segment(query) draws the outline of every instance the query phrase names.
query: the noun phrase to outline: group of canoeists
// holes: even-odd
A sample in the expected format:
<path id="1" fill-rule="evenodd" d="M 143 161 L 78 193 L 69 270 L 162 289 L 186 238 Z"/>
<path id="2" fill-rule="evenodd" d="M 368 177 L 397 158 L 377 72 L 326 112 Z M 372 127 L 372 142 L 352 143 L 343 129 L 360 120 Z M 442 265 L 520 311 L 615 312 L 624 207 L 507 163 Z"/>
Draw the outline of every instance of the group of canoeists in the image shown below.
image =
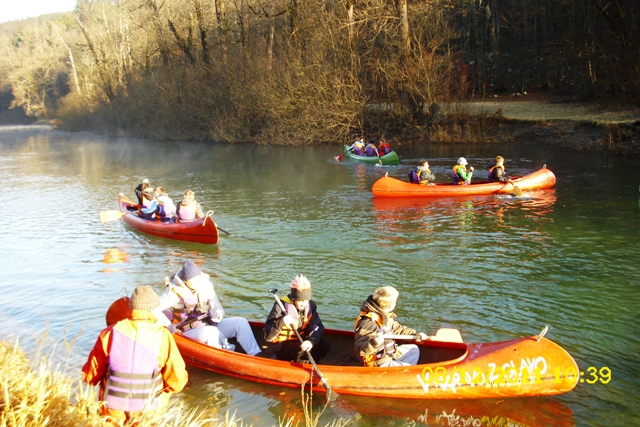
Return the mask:
<path id="1" fill-rule="evenodd" d="M 165 291 L 158 296 L 151 286 L 139 286 L 133 292 L 126 308 L 126 315 L 111 320 L 107 312 L 108 327 L 101 332 L 82 370 L 83 381 L 100 387 L 103 415 L 118 425 L 123 425 L 139 413 L 157 409 L 166 403 L 169 394 L 181 391 L 189 378 L 183 361 L 172 334 L 178 333 L 213 347 L 234 351 L 241 351 L 228 341 L 233 338 L 247 355 L 303 363 L 314 363 L 320 360 L 330 351 L 331 343 L 323 337 L 324 327 L 311 293 L 311 282 L 303 275 L 297 275 L 289 285 L 290 290 L 287 296 L 278 297 L 268 315 L 263 331 L 267 346 L 260 349 L 249 323 L 244 317 L 227 317 L 208 274 L 202 272 L 194 262 L 188 260 L 179 270 L 164 279 Z M 428 340 L 428 335 L 398 323 L 394 312 L 399 294 L 392 286 L 385 286 L 377 289 L 363 301 L 355 321 L 354 355 L 363 366 L 382 367 L 417 365 L 420 351 L 416 344 L 397 344 L 392 335 L 414 336 L 416 342 Z"/>
<path id="2" fill-rule="evenodd" d="M 362 136 L 361 138 L 356 140 L 348 149 L 350 151 L 354 154 L 359 156 L 372 157 L 380 157 L 386 155 L 392 151 L 391 146 L 383 139 L 381 139 L 378 146 L 376 147 L 374 140 L 370 140 L 366 145 Z"/>
<path id="3" fill-rule="evenodd" d="M 468 162 L 465 157 L 460 157 L 457 161 L 456 165 L 453 166 L 451 174 L 453 184 L 460 185 L 470 185 L 475 167 L 471 166 L 467 169 Z M 435 176 L 429 168 L 429 164 L 427 160 L 422 160 L 415 169 L 411 170 L 408 174 L 409 182 L 424 185 L 435 185 Z M 495 161 L 488 165 L 487 172 L 487 180 L 490 182 L 501 182 L 505 183 L 510 180 L 506 173 L 504 163 L 504 158 L 501 156 L 496 156 Z"/>
<path id="4" fill-rule="evenodd" d="M 140 217 L 144 219 L 169 223 L 182 222 L 189 222 L 200 218 L 204 218 L 205 214 L 200 205 L 195 198 L 195 194 L 192 190 L 188 189 L 184 191 L 182 200 L 177 207 L 173 201 L 168 195 L 163 187 L 153 188 L 147 178 L 144 178 L 140 184 L 135 189 L 135 193 L 138 200 L 138 207 L 137 212 Z"/>

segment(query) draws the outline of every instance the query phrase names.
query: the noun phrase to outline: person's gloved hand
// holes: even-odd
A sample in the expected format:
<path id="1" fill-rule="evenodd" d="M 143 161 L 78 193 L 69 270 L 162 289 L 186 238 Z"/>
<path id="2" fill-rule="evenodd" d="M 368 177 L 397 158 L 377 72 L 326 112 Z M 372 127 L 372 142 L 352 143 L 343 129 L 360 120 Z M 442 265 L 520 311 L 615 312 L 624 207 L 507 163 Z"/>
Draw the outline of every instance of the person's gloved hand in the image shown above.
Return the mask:
<path id="1" fill-rule="evenodd" d="M 421 341 L 425 341 L 429 339 L 429 338 L 425 333 L 421 332 L 419 332 L 417 336 L 417 337 L 416 341 L 420 342 Z"/>
<path id="2" fill-rule="evenodd" d="M 471 165 L 469 169 L 472 173 L 474 171 L 474 167 L 472 166 Z"/>
<path id="3" fill-rule="evenodd" d="M 308 352 L 312 349 L 313 345 L 312 341 L 306 340 L 302 342 L 302 343 L 300 346 L 301 350 Z"/>
<path id="4" fill-rule="evenodd" d="M 283 319 L 283 323 L 288 326 L 290 326 L 294 328 L 297 328 L 297 322 L 291 315 L 287 314 L 288 315 L 285 315 Z"/>

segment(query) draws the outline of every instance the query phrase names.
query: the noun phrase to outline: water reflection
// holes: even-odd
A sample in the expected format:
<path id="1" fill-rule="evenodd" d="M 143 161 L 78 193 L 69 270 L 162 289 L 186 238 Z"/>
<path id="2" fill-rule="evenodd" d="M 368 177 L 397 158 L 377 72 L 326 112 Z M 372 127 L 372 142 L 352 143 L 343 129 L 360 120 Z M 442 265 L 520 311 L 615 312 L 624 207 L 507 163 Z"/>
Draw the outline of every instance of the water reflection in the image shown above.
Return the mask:
<path id="1" fill-rule="evenodd" d="M 526 192 L 520 198 L 509 195 L 484 196 L 440 197 L 400 197 L 396 198 L 374 197 L 372 201 L 376 218 L 376 225 L 381 231 L 386 230 L 402 231 L 419 229 L 424 232 L 434 231 L 436 227 L 448 225 L 462 231 L 471 230 L 477 225 L 489 225 L 496 231 L 507 228 L 512 228 L 515 223 L 522 227 L 522 219 L 526 219 L 529 225 L 534 224 L 532 229 L 539 228 L 534 225 L 536 221 L 553 222 L 553 217 L 549 215 L 553 212 L 556 201 L 555 189 Z M 517 217 L 519 221 L 512 221 L 512 217 Z"/>
<path id="2" fill-rule="evenodd" d="M 361 414 L 369 419 L 375 419 L 379 426 L 383 420 L 388 420 L 389 424 L 384 425 L 405 425 L 415 423 L 422 425 L 447 427 L 454 426 L 470 426 L 479 427 L 502 426 L 541 427 L 571 427 L 575 425 L 571 410 L 560 402 L 552 398 L 533 398 L 497 400 L 493 399 L 416 401 L 357 398 L 349 397 L 344 399 Z"/>
<path id="3" fill-rule="evenodd" d="M 358 427 L 373 426 L 397 426 L 418 425 L 450 427 L 457 426 L 491 427 L 496 426 L 543 427 L 575 427 L 575 421 L 571 410 L 555 398 L 479 399 L 439 400 L 383 399 L 341 395 L 329 404 L 321 416 L 319 425 L 324 425 L 335 418 L 352 419 L 351 425 Z M 301 390 L 280 388 L 222 376 L 190 367 L 189 393 L 183 393 L 183 398 L 203 409 L 215 413 L 237 411 L 246 421 L 255 425 L 270 425 L 280 419 L 294 419 L 293 424 L 304 425 L 305 419 L 303 398 Z M 314 416 L 324 410 L 327 397 L 318 394 L 310 396 L 306 393 L 305 398 L 311 397 L 311 409 Z M 264 415 L 263 404 L 274 420 L 260 419 Z M 250 407 L 245 404 L 251 402 Z"/>

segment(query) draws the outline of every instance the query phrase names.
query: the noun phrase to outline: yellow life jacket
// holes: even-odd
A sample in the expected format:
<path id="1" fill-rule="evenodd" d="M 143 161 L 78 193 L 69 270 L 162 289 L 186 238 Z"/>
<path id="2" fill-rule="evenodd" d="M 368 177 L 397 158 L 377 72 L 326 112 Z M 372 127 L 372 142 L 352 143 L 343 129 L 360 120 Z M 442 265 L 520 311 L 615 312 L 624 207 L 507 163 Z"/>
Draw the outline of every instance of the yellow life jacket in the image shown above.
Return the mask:
<path id="1" fill-rule="evenodd" d="M 281 328 L 279 333 L 277 337 L 272 341 L 275 343 L 292 340 L 297 340 L 297 337 L 294 331 L 289 325 L 286 325 Z M 281 299 L 285 308 L 287 314 L 291 315 L 295 320 L 298 320 L 298 310 L 288 296 L 283 296 Z M 304 331 L 311 320 L 312 314 L 310 310 L 309 303 L 304 311 L 306 316 L 301 327 L 297 329 Z"/>

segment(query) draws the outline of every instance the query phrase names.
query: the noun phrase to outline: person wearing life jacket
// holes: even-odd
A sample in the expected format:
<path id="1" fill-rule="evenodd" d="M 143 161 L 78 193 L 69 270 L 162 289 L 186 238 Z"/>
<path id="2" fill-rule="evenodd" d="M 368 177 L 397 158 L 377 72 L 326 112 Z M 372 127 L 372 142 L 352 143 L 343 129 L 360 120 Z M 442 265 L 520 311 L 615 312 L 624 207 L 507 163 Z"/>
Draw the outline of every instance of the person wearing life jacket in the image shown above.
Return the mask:
<path id="1" fill-rule="evenodd" d="M 470 184 L 474 169 L 474 167 L 470 166 L 468 172 L 465 166 L 469 164 L 464 157 L 460 157 L 455 165 L 452 170 L 452 175 L 453 183 L 459 185 L 466 185 Z"/>
<path id="2" fill-rule="evenodd" d="M 395 366 L 415 365 L 419 362 L 420 351 L 417 345 L 413 344 L 396 345 L 395 339 L 384 337 L 388 334 L 407 335 L 415 336 L 417 342 L 429 339 L 427 335 L 405 326 L 396 321 L 394 311 L 399 293 L 393 286 L 385 286 L 379 288 L 362 303 L 355 325 L 354 353 L 364 366 L 390 367 Z"/>
<path id="3" fill-rule="evenodd" d="M 145 412 L 160 410 L 166 405 L 169 394 L 180 392 L 187 383 L 188 376 L 183 359 L 170 332 L 158 323 L 156 316 L 151 312 L 157 309 L 160 303 L 159 297 L 150 286 L 140 286 L 135 289 L 129 301 L 130 312 L 128 317 L 109 326 L 101 332 L 82 370 L 82 380 L 90 384 L 100 386 L 99 399 L 103 401 L 102 414 L 117 425 L 129 424 L 131 418 L 139 417 Z"/>
<path id="4" fill-rule="evenodd" d="M 159 220 L 159 211 L 161 210 L 160 203 L 156 197 L 155 188 L 149 187 L 143 190 L 142 196 L 142 203 L 139 212 L 139 216 L 145 219 L 150 220 L 154 220 L 158 217 Z"/>
<path id="5" fill-rule="evenodd" d="M 509 181 L 509 178 L 506 173 L 504 163 L 504 158 L 501 156 L 496 156 L 495 160 L 496 161 L 489 165 L 488 170 L 487 177 L 490 182 L 500 182 L 505 183 Z"/>
<path id="6" fill-rule="evenodd" d="M 379 156 L 383 156 L 391 152 L 391 146 L 383 139 L 381 139 L 379 144 L 378 147 L 378 152 Z"/>
<path id="7" fill-rule="evenodd" d="M 364 154 L 364 146 L 365 146 L 364 142 L 364 138 L 359 139 L 361 140 L 356 140 L 351 146 L 348 151 L 352 151 L 354 155 L 363 156 Z"/>
<path id="8" fill-rule="evenodd" d="M 138 205 L 142 205 L 142 195 L 144 189 L 151 187 L 149 180 L 145 177 L 140 184 L 136 187 L 134 191 L 136 195 L 138 201 Z"/>
<path id="9" fill-rule="evenodd" d="M 364 155 L 368 157 L 378 157 L 379 155 L 378 150 L 373 140 L 370 140 L 368 144 L 366 146 L 364 150 Z"/>
<path id="10" fill-rule="evenodd" d="M 271 344 L 270 351 L 277 359 L 302 363 L 309 363 L 308 351 L 316 362 L 323 358 L 330 351 L 330 342 L 323 337 L 324 327 L 317 311 L 317 305 L 311 298 L 311 282 L 303 275 L 297 275 L 290 284 L 291 292 L 286 296 L 280 299 L 286 311 L 284 311 L 276 301 L 269 314 L 264 327 L 264 339 Z M 293 328 L 298 330 L 303 342 L 298 339 Z"/>
<path id="11" fill-rule="evenodd" d="M 261 353 L 248 321 L 242 317 L 227 317 L 208 274 L 202 273 L 196 264 L 187 260 L 180 270 L 170 276 L 165 277 L 165 291 L 160 297 L 160 311 L 171 311 L 172 318 L 170 322 L 164 315 L 162 323 L 173 333 L 180 331 L 183 335 L 213 347 L 234 351 L 236 345 L 229 343 L 228 339 L 235 338 L 246 354 L 254 356 Z M 186 321 L 192 321 L 180 327 L 178 325 Z M 195 320 L 206 314 L 202 320 Z"/>
<path id="12" fill-rule="evenodd" d="M 162 222 L 175 222 L 176 212 L 176 207 L 172 199 L 168 195 L 163 187 L 157 187 L 156 192 L 158 200 L 161 206 L 161 208 L 158 213 Z"/>
<path id="13" fill-rule="evenodd" d="M 187 189 L 184 193 L 182 202 L 178 206 L 176 210 L 176 214 L 179 222 L 188 222 L 192 221 L 196 219 L 203 218 L 205 215 L 201 208 L 200 204 L 195 200 L 195 194 L 191 189 Z"/>
<path id="14" fill-rule="evenodd" d="M 426 160 L 422 160 L 416 168 L 409 172 L 409 182 L 417 184 L 428 185 L 436 185 L 432 182 L 435 181 L 435 175 L 432 174 L 429 168 L 429 164 Z"/>

